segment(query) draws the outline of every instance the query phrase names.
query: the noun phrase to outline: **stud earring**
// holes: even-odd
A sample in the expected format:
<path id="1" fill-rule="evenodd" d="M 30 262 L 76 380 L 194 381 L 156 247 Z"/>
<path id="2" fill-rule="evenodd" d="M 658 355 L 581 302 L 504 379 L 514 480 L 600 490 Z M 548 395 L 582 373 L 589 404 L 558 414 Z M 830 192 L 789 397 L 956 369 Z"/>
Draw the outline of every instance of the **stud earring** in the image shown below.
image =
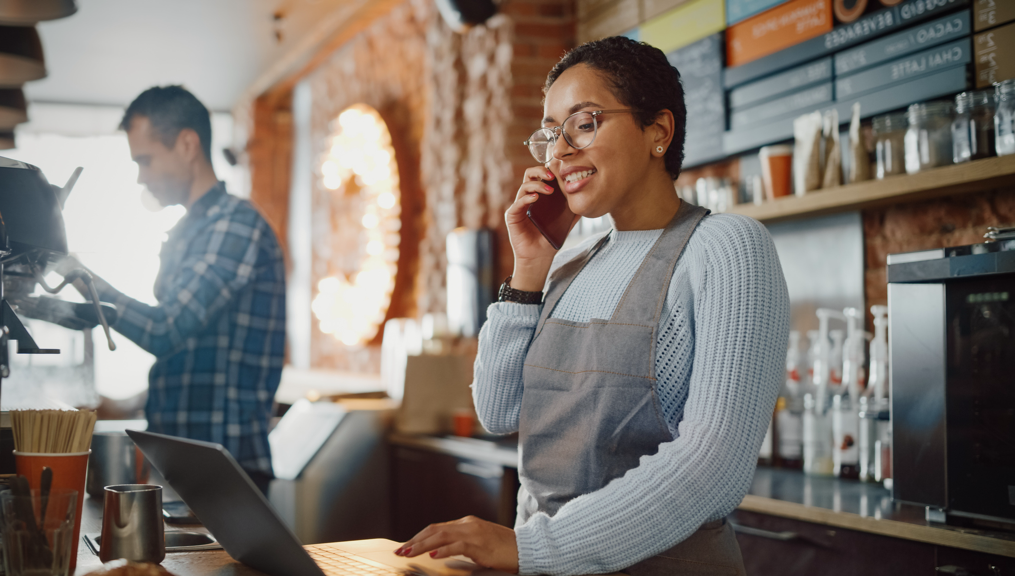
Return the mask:
<path id="1" fill-rule="evenodd" d="M 657 146 L 655 150 L 657 153 L 661 154 L 664 152 L 664 148 L 661 146 Z"/>

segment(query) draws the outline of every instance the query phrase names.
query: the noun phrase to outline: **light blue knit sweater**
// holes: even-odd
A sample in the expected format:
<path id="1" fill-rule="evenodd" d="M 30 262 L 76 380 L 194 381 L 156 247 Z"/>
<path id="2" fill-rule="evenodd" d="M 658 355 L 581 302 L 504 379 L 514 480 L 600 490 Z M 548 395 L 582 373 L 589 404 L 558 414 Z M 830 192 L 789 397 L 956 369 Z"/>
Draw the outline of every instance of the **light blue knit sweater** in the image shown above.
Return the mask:
<path id="1" fill-rule="evenodd" d="M 765 227 L 750 218 L 732 215 L 706 216 L 690 239 L 672 277 L 658 331 L 655 365 L 658 395 L 674 441 L 662 444 L 657 454 L 642 457 L 638 466 L 598 491 L 570 501 L 552 518 L 541 512 L 515 528 L 521 574 L 571 575 L 615 572 L 668 549 L 691 535 L 701 524 L 724 517 L 735 509 L 749 488 L 762 442 L 784 375 L 789 325 L 789 299 L 776 249 Z M 480 333 L 473 394 L 480 422 L 492 433 L 506 434 L 517 431 L 523 389 L 522 368 L 542 306 L 495 302 L 488 310 L 488 320 Z M 610 318 L 625 289 L 661 230 L 612 232 L 607 243 L 586 266 L 559 301 L 552 317 L 578 322 Z M 571 259 L 601 236 L 556 255 L 554 268 Z"/>

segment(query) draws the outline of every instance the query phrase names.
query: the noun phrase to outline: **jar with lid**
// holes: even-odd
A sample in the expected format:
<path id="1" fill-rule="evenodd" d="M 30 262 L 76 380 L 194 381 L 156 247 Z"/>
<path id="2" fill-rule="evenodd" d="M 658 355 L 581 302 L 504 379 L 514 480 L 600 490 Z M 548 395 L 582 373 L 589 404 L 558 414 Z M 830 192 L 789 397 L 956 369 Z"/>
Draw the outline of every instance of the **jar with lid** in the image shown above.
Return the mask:
<path id="1" fill-rule="evenodd" d="M 1015 154 L 1015 79 L 1009 79 L 995 85 L 996 102 L 997 106 L 994 119 L 996 139 L 996 152 L 999 156 Z"/>
<path id="2" fill-rule="evenodd" d="M 909 107 L 907 114 L 909 125 L 905 137 L 905 158 L 906 172 L 910 174 L 937 167 L 951 164 L 953 154 L 951 128 L 954 112 L 954 105 L 948 101 L 933 102 L 914 104 Z"/>
<path id="3" fill-rule="evenodd" d="M 972 160 L 995 156 L 994 114 L 995 110 L 995 93 L 992 89 L 987 91 L 965 92 L 957 95 L 955 100 L 956 114 L 952 124 L 953 154 L 953 162 L 957 164 Z"/>
<path id="4" fill-rule="evenodd" d="M 882 179 L 887 176 L 905 173 L 904 139 L 908 123 L 907 115 L 901 113 L 878 116 L 873 118 L 873 132 L 875 139 L 876 167 L 876 179 Z"/>

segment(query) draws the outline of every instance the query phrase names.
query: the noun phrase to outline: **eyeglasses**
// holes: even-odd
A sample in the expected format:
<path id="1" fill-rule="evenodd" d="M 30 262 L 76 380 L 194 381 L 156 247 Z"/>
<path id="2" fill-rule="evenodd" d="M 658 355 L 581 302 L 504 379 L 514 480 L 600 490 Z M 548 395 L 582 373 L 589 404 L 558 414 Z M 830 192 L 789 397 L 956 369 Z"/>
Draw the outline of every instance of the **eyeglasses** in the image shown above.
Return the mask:
<path id="1" fill-rule="evenodd" d="M 523 143 L 528 149 L 537 162 L 544 164 L 554 158 L 553 151 L 558 137 L 562 134 L 568 145 L 577 150 L 581 150 L 590 147 L 597 136 L 598 122 L 597 117 L 603 114 L 632 112 L 632 109 L 617 109 L 613 110 L 585 111 L 577 112 L 571 115 L 559 126 L 538 129 Z"/>

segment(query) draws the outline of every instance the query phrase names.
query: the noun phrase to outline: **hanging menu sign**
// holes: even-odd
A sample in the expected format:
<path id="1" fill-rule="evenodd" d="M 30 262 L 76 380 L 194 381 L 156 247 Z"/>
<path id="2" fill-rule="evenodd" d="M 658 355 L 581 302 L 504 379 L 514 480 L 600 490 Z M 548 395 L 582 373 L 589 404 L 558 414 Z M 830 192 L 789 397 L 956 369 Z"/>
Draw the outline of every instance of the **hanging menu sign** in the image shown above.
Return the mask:
<path id="1" fill-rule="evenodd" d="M 970 35 L 970 15 L 968 11 L 961 11 L 874 41 L 850 50 L 843 51 L 835 55 L 835 74 L 841 75 L 853 72 L 954 39 Z"/>
<path id="2" fill-rule="evenodd" d="M 713 160 L 723 156 L 722 137 L 725 127 L 726 108 L 722 85 L 723 47 L 722 33 L 708 37 L 668 54 L 668 60 L 680 73 L 687 113 L 684 166 L 689 166 Z"/>

